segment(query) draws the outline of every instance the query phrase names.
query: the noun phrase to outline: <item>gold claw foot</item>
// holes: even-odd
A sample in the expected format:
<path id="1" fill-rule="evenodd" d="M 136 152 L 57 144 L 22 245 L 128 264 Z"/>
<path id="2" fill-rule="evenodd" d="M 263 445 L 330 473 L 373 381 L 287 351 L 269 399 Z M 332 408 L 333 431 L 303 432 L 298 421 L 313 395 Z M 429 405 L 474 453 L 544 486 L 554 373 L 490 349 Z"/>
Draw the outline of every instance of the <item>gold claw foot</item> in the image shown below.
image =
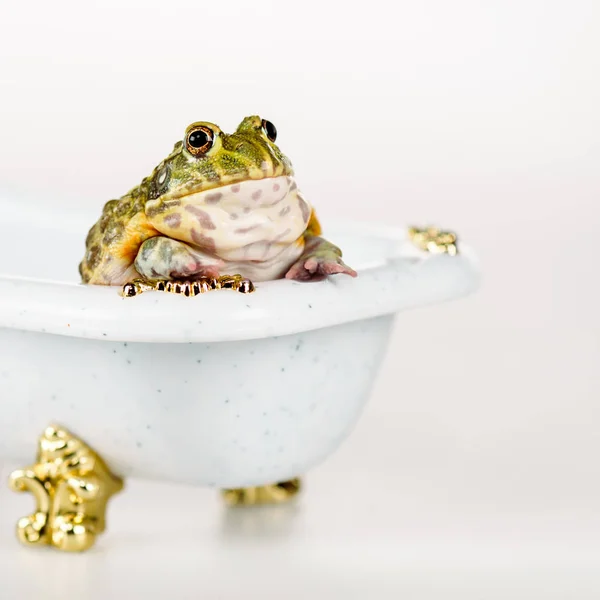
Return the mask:
<path id="1" fill-rule="evenodd" d="M 226 504 L 230 506 L 252 505 L 275 504 L 280 504 L 289 501 L 295 497 L 301 489 L 301 481 L 298 477 L 291 480 L 279 483 L 269 485 L 245 488 L 231 489 L 223 490 L 222 495 Z"/>
<path id="2" fill-rule="evenodd" d="M 120 292 L 123 297 L 134 297 L 146 291 L 157 291 L 184 295 L 188 297 L 198 295 L 216 289 L 233 289 L 242 293 L 251 293 L 255 291 L 255 287 L 252 281 L 238 274 L 234 275 L 225 275 L 218 277 L 204 277 L 190 281 L 149 281 L 142 279 L 136 279 L 125 284 Z"/>
<path id="3" fill-rule="evenodd" d="M 33 466 L 12 473 L 8 483 L 12 490 L 19 492 L 27 491 L 33 494 L 37 502 L 36 511 L 31 515 L 20 519 L 17 524 L 17 537 L 25 545 L 49 545 L 63 551 L 76 552 L 89 549 L 94 543 L 98 534 L 105 530 L 105 513 L 108 499 L 123 488 L 123 481 L 111 473 L 101 457 L 83 442 L 64 429 L 57 426 L 49 426 L 40 438 L 36 462 Z"/>
<path id="4" fill-rule="evenodd" d="M 410 240 L 418 247 L 422 250 L 430 253 L 439 254 L 447 253 L 449 255 L 454 256 L 458 254 L 458 239 L 456 233 L 449 231 L 444 231 L 434 227 L 421 228 L 411 227 L 408 232 Z"/>

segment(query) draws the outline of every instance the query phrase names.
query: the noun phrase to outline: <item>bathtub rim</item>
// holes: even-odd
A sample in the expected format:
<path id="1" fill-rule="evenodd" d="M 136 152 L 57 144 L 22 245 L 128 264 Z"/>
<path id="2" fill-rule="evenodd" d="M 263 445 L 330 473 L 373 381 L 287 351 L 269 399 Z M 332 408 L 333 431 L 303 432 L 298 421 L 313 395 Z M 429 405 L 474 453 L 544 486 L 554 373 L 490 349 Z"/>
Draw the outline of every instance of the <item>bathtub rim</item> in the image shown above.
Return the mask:
<path id="1" fill-rule="evenodd" d="M 292 334 L 390 314 L 458 299 L 476 291 L 480 282 L 480 271 L 477 258 L 470 247 L 461 242 L 458 255 L 430 254 L 419 250 L 408 240 L 408 228 L 351 222 L 334 225 L 338 231 L 388 244 L 387 249 L 373 265 L 360 270 L 357 279 L 339 275 L 314 284 L 280 280 L 257 284 L 257 292 L 247 296 L 230 291 L 206 294 L 192 299 L 168 294 L 147 293 L 135 298 L 121 298 L 116 287 L 87 286 L 83 284 L 0 275 L 0 327 L 90 339 L 130 342 L 171 343 L 205 343 L 254 339 Z M 202 308 L 197 307 L 197 301 L 203 302 Z"/>

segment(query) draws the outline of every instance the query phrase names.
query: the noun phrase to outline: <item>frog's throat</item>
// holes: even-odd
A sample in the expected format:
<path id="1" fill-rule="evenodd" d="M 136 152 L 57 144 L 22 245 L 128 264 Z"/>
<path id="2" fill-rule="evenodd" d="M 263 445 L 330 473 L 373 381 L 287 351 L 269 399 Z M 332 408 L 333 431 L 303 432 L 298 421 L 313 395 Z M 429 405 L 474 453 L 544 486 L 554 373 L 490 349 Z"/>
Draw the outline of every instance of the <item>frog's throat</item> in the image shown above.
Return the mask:
<path id="1" fill-rule="evenodd" d="M 178 212 L 189 206 L 205 206 L 221 209 L 230 215 L 232 219 L 259 208 L 273 207 L 285 201 L 287 195 L 298 189 L 293 176 L 284 176 L 249 179 L 205 190 L 195 191 L 174 197 L 164 196 L 147 201 L 145 209 L 146 215 L 151 222 L 160 221 L 161 216 Z"/>
<path id="2" fill-rule="evenodd" d="M 311 215 L 311 207 L 304 199 L 292 177 L 281 177 L 251 180 L 193 194 L 160 204 L 146 211 L 151 225 L 164 236 L 183 242 L 204 253 L 230 261 L 266 260 L 272 254 L 286 246 L 297 243 L 305 231 Z"/>

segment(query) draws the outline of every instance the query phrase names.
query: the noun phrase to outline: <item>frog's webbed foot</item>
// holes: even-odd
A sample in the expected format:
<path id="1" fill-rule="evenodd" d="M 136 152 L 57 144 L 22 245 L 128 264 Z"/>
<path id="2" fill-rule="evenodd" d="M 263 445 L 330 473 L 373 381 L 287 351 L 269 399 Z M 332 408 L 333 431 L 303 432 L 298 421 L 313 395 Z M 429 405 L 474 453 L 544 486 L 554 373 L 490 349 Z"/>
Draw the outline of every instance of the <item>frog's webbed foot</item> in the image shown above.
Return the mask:
<path id="1" fill-rule="evenodd" d="M 301 256 L 290 268 L 286 274 L 286 278 L 301 281 L 320 281 L 329 275 L 338 274 L 346 274 L 356 278 L 357 272 L 343 262 L 341 250 L 335 245 L 320 237 L 312 236 L 306 240 L 305 250 Z"/>

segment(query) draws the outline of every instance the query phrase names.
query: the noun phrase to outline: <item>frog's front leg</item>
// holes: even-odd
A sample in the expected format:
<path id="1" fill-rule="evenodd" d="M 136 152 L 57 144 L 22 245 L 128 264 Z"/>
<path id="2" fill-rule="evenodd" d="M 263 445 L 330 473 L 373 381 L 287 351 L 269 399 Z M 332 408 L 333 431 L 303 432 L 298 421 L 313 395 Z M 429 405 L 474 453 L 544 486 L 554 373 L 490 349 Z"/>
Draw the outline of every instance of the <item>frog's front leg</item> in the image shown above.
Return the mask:
<path id="1" fill-rule="evenodd" d="M 305 247 L 303 252 L 299 259 L 292 265 L 286 274 L 286 278 L 302 281 L 318 281 L 323 279 L 328 275 L 341 273 L 356 277 L 357 273 L 342 261 L 342 251 L 336 246 L 322 237 L 308 234 L 305 238 Z"/>
<path id="2" fill-rule="evenodd" d="M 215 257 L 193 248 L 185 243 L 167 237 L 158 236 L 145 240 L 139 250 L 134 265 L 138 273 L 143 277 L 150 280 L 188 279 L 195 277 L 218 277 L 223 262 Z"/>

